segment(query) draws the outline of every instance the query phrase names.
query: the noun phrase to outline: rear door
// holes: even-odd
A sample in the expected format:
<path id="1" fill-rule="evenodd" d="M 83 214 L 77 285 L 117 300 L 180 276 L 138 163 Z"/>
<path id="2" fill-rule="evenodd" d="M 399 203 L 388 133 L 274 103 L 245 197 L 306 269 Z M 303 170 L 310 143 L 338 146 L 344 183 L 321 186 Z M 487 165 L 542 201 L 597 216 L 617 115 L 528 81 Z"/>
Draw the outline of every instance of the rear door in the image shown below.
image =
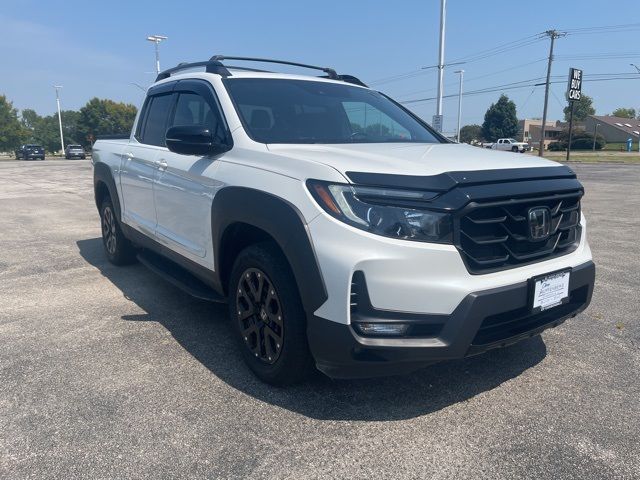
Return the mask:
<path id="1" fill-rule="evenodd" d="M 163 148 L 157 158 L 160 168 L 155 186 L 154 193 L 157 216 L 157 240 L 186 257 L 202 265 L 213 268 L 211 233 L 211 209 L 213 197 L 222 184 L 215 179 L 218 166 L 217 157 L 178 154 Z M 212 86 L 206 80 L 179 80 L 174 90 L 176 105 L 169 126 L 188 125 L 200 125 L 208 127 L 221 142 L 230 141 L 227 127 Z"/>
<path id="2" fill-rule="evenodd" d="M 157 157 L 162 151 L 166 151 L 165 142 L 165 136 L 168 120 L 173 108 L 175 98 L 172 92 L 175 82 L 168 84 L 163 84 L 150 90 L 139 119 L 135 134 L 128 146 L 123 153 L 120 179 L 123 198 L 123 218 L 126 223 L 149 236 L 154 237 L 157 223 L 153 192 L 154 184 L 159 168 Z"/>

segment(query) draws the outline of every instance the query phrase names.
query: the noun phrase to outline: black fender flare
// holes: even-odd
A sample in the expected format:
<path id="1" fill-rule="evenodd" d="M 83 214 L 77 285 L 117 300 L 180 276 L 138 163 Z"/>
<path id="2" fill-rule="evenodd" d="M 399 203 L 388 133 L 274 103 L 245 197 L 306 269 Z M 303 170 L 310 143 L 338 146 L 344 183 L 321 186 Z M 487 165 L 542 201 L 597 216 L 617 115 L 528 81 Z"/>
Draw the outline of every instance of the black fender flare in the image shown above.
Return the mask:
<path id="1" fill-rule="evenodd" d="M 99 183 L 105 183 L 115 210 L 116 216 L 119 221 L 121 220 L 121 206 L 120 206 L 118 193 L 112 171 L 108 165 L 104 163 L 96 163 L 93 170 L 94 184 L 94 196 L 97 208 L 100 209 Z"/>
<path id="2" fill-rule="evenodd" d="M 231 224 L 242 223 L 260 229 L 273 238 L 286 257 L 293 272 L 305 311 L 311 315 L 327 300 L 328 296 L 307 226 L 301 213 L 293 204 L 277 196 L 261 191 L 244 187 L 225 187 L 215 194 L 211 212 L 212 239 L 215 259 L 216 278 L 222 283 L 220 268 L 222 264 L 221 253 L 221 243 L 226 230 Z M 224 291 L 224 286 L 220 283 L 219 290 Z"/>

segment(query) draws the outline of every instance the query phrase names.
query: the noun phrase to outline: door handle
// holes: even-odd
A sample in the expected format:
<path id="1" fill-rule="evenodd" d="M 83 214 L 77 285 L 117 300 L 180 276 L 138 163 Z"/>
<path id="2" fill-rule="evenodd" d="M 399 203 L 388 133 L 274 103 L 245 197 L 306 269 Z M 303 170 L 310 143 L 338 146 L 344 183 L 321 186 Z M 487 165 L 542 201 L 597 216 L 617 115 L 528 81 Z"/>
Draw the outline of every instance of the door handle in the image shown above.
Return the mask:
<path id="1" fill-rule="evenodd" d="M 129 152 L 128 152 L 124 154 L 128 159 L 132 159 L 134 158 L 134 154 Z"/>
<path id="2" fill-rule="evenodd" d="M 166 161 L 162 160 L 156 162 L 159 170 L 164 171 L 168 168 L 168 165 Z"/>

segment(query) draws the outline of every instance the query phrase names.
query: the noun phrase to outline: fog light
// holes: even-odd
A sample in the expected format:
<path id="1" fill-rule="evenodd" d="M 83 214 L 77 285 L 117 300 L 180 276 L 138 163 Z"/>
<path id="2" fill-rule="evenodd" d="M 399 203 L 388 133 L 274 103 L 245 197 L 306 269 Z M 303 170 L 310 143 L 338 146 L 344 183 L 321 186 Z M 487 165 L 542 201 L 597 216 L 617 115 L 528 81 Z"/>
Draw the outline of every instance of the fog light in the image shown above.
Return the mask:
<path id="1" fill-rule="evenodd" d="M 353 324 L 356 330 L 363 335 L 378 336 L 402 336 L 407 332 L 409 325 L 402 323 L 380 323 L 358 322 Z"/>

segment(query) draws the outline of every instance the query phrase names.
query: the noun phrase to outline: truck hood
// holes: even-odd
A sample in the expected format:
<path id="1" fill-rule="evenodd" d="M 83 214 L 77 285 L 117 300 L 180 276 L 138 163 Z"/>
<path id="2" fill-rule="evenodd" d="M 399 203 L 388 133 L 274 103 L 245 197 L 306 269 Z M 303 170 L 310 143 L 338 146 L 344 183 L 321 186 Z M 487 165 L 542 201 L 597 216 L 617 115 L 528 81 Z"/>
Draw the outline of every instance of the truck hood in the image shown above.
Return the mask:
<path id="1" fill-rule="evenodd" d="M 346 176 L 346 172 L 366 172 L 390 174 L 427 176 L 448 172 L 518 168 L 551 167 L 559 165 L 555 162 L 528 155 L 503 152 L 461 144 L 361 144 L 332 145 L 324 144 L 299 145 L 281 144 L 269 144 L 268 149 L 274 153 L 303 161 L 312 161 L 331 166 Z"/>

